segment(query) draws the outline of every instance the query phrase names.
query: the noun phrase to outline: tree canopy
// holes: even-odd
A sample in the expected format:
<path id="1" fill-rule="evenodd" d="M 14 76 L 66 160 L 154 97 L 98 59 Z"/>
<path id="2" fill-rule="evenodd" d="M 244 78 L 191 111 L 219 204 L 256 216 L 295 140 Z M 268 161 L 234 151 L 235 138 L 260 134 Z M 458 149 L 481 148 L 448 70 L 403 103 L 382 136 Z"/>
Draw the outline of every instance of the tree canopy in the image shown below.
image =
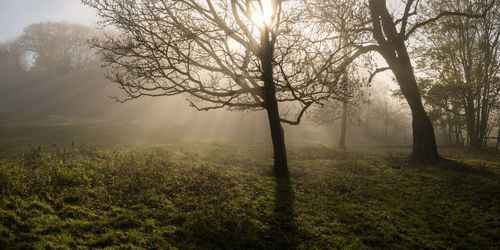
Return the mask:
<path id="1" fill-rule="evenodd" d="M 228 1 L 222 0 L 200 1 L 191 0 L 175 1 L 98 1 L 85 1 L 83 2 L 97 9 L 104 20 L 102 24 L 117 27 L 117 31 L 103 39 L 93 41 L 93 45 L 100 48 L 101 57 L 107 70 L 106 76 L 115 82 L 119 83 L 127 95 L 123 100 L 145 96 L 166 96 L 187 93 L 192 105 L 201 110 L 226 107 L 234 110 L 250 109 L 255 110 L 264 109 L 262 70 L 261 57 L 271 56 L 274 70 L 273 79 L 276 89 L 276 97 L 278 102 L 297 104 L 302 108 L 297 112 L 282 112 L 282 121 L 294 124 L 298 123 L 303 110 L 311 104 L 325 99 L 341 91 L 338 71 L 331 67 L 339 59 L 332 56 L 339 50 L 339 44 L 334 45 L 332 41 L 319 41 L 323 35 L 308 27 L 301 14 L 304 10 L 298 1 Z M 273 53 L 267 56 L 263 50 L 263 29 L 268 29 Z"/>

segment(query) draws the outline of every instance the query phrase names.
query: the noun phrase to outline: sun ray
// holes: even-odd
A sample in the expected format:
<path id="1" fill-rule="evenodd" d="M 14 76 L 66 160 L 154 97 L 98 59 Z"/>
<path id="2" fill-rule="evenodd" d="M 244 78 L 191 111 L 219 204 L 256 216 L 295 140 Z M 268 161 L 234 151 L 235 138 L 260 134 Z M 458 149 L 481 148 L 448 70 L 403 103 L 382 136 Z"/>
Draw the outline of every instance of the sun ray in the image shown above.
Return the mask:
<path id="1" fill-rule="evenodd" d="M 275 5 L 274 0 L 254 0 L 256 1 L 252 1 L 251 7 L 251 16 L 252 22 L 254 22 L 257 26 L 262 27 L 267 26 L 267 27 L 271 26 L 274 20 L 276 12 L 276 8 Z"/>

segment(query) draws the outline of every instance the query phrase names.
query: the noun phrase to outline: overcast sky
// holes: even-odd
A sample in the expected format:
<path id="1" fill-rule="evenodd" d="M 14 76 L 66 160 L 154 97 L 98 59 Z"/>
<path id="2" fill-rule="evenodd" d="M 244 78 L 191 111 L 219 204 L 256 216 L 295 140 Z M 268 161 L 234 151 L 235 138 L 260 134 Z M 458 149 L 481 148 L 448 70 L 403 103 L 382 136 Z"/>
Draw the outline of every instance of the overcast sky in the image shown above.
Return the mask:
<path id="1" fill-rule="evenodd" d="M 65 21 L 79 23 L 86 25 L 95 26 L 95 22 L 97 19 L 91 10 L 86 6 L 82 5 L 80 0 L 0 0 L 0 41 L 3 41 L 15 38 L 20 35 L 24 27 L 32 23 L 44 21 Z"/>

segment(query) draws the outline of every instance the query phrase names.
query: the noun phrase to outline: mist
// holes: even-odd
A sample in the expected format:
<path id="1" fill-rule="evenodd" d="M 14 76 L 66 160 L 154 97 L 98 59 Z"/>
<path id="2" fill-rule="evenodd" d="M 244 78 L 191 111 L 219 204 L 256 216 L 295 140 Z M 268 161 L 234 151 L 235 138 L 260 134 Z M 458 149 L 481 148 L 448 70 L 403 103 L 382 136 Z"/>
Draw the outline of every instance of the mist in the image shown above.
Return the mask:
<path id="1" fill-rule="evenodd" d="M 264 112 L 235 111 L 221 110 L 197 111 L 186 102 L 186 95 L 159 98 L 143 97 L 120 103 L 116 99 L 124 96 L 118 86 L 105 78 L 100 68 L 94 51 L 88 48 L 87 40 L 98 33 L 91 27 L 65 22 L 42 22 L 29 26 L 34 27 L 53 26 L 82 33 L 75 37 L 56 37 L 57 34 L 37 33 L 35 29 L 27 30 L 18 38 L 2 43 L 2 84 L 0 88 L 0 110 L 4 112 L 15 112 L 52 115 L 75 118 L 91 118 L 133 124 L 144 134 L 158 133 L 158 129 L 164 129 L 161 133 L 175 133 L 176 137 L 180 136 L 191 138 L 267 141 L 269 133 Z M 365 104 L 355 109 L 349 122 L 348 139 L 350 145 L 409 145 L 411 136 L 409 124 L 404 121 L 408 115 L 408 111 L 403 109 L 401 101 L 391 96 L 388 84 L 379 80 L 364 91 L 370 94 Z M 317 121 L 314 110 L 306 114 L 304 121 L 297 126 L 284 125 L 288 141 L 320 143 L 334 145 L 338 143 L 340 130 L 339 120 Z M 386 112 L 394 112 L 388 109 L 398 109 L 399 117 L 391 117 L 392 121 L 382 121 L 371 117 L 368 126 L 363 115 L 369 107 L 375 105 L 384 106 Z M 70 48 L 79 54 L 73 54 L 62 50 L 62 45 Z M 34 42 L 28 39 L 34 39 L 47 42 L 33 46 Z M 332 103 L 334 109 L 339 109 L 341 102 Z M 401 128 L 408 131 L 405 135 L 401 134 Z M 62 55 L 76 58 L 58 58 Z M 53 43 L 53 39 L 59 39 L 60 43 Z M 77 60 L 78 64 L 67 66 Z"/>
<path id="2" fill-rule="evenodd" d="M 500 187 L 500 2 L 492 0 L 435 0 L 425 1 L 365 0 L 361 1 L 339 0 L 129 0 L 8 0 L 0 3 L 0 248 L 12 249 L 93 248 L 174 249 L 432 249 L 436 248 L 499 249 Z"/>

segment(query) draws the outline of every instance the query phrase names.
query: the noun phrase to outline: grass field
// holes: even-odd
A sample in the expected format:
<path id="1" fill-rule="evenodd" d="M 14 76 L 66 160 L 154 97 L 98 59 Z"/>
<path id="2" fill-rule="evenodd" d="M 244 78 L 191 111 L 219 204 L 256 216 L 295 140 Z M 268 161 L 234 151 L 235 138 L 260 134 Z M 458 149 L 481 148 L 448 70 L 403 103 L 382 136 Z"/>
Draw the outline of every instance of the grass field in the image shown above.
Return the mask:
<path id="1" fill-rule="evenodd" d="M 440 152 L 449 159 L 436 166 L 412 164 L 405 159 L 407 149 L 383 148 L 363 148 L 342 152 L 325 145 L 303 143 L 289 145 L 288 150 L 291 178 L 277 180 L 271 175 L 272 149 L 266 144 L 238 144 L 226 141 L 203 142 L 178 140 L 163 144 L 138 140 L 132 136 L 125 138 L 121 136 L 132 128 L 107 122 L 2 113 L 0 117 L 0 245 L 7 249 L 29 248 L 40 249 L 58 248 L 201 249 L 223 248 L 232 249 L 281 249 L 285 248 L 314 249 L 345 248 L 349 249 L 382 248 L 386 249 L 431 248 L 500 249 L 500 156 L 492 154 L 471 154 L 458 150 L 445 150 Z M 77 142 L 71 149 L 71 141 Z"/>

